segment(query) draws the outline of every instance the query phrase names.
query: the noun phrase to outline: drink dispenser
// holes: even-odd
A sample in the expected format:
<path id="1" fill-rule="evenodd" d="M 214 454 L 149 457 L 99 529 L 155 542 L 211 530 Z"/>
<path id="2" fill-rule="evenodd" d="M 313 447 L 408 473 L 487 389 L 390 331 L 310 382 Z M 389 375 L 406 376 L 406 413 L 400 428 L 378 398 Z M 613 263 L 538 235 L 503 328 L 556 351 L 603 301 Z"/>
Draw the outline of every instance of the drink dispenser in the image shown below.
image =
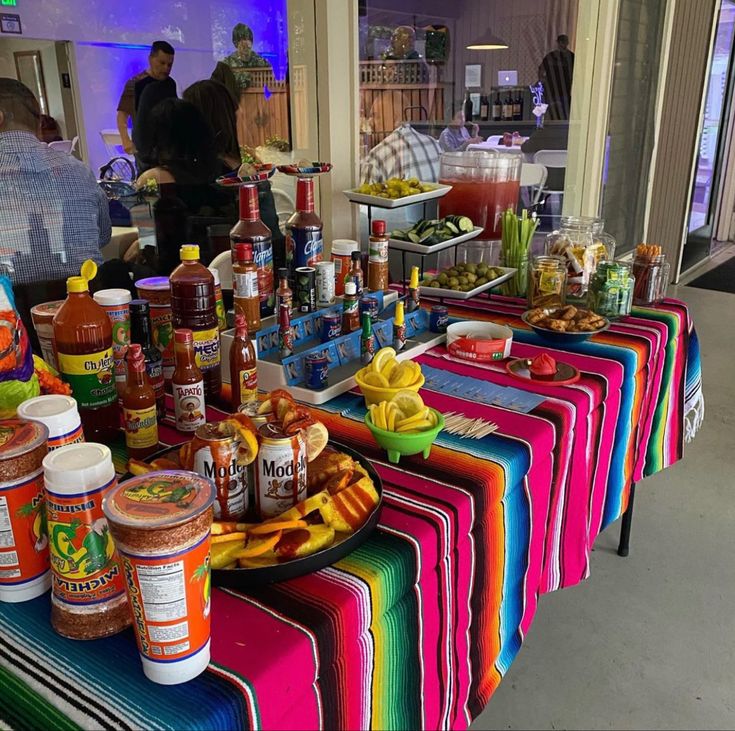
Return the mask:
<path id="1" fill-rule="evenodd" d="M 498 152 L 493 150 L 474 150 L 442 153 L 440 160 L 440 183 L 451 185 L 452 189 L 439 200 L 439 215 L 443 217 L 449 215 L 463 215 L 469 217 L 475 225 L 484 228 L 478 239 L 484 240 L 501 240 L 501 214 L 509 207 L 515 211 L 518 204 L 522 155 Z"/>

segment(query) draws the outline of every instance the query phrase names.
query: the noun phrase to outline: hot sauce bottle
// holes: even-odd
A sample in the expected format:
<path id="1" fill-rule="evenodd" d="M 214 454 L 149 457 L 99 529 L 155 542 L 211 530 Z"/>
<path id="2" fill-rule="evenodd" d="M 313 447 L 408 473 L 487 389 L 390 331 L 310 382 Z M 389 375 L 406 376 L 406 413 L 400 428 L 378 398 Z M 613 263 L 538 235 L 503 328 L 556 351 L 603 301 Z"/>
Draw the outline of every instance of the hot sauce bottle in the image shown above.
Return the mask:
<path id="1" fill-rule="evenodd" d="M 356 292 L 358 299 L 362 296 L 364 285 L 363 272 L 361 262 L 361 253 L 358 251 L 353 251 L 351 255 L 351 265 L 345 278 L 345 283 L 352 281 L 356 286 Z"/>
<path id="2" fill-rule="evenodd" d="M 172 387 L 175 412 L 176 427 L 179 431 L 194 433 L 199 426 L 206 424 L 204 383 L 202 373 L 195 362 L 193 332 L 187 329 L 176 329 L 174 333 L 175 368 L 172 378 Z"/>
<path id="3" fill-rule="evenodd" d="M 279 340 L 279 352 L 282 359 L 287 357 L 293 354 L 294 344 L 294 338 L 293 329 L 291 325 L 291 306 L 286 303 L 279 305 L 278 314 L 278 320 L 279 328 L 278 332 Z"/>
<path id="4" fill-rule="evenodd" d="M 258 391 L 257 380 L 257 366 L 255 349 L 248 335 L 248 324 L 243 314 L 235 314 L 235 335 L 230 350 L 230 369 L 232 396 L 232 408 L 233 412 L 237 411 L 239 406 L 243 403 L 257 400 Z"/>
<path id="5" fill-rule="evenodd" d="M 276 305 L 278 309 L 282 305 L 287 305 L 290 311 L 293 305 L 293 292 L 289 285 L 289 272 L 288 268 L 281 268 L 278 270 L 279 282 L 279 286 L 276 292 Z"/>
<path id="6" fill-rule="evenodd" d="M 413 266 L 411 272 L 409 284 L 407 304 L 407 311 L 412 312 L 418 309 L 420 305 L 419 290 L 419 266 Z"/>
<path id="7" fill-rule="evenodd" d="M 345 292 L 343 296 L 342 333 L 344 336 L 360 328 L 359 306 L 356 285 L 354 281 L 348 281 L 345 285 Z"/>
<path id="8" fill-rule="evenodd" d="M 261 328 L 261 317 L 258 274 L 257 267 L 253 259 L 252 246 L 248 244 L 239 243 L 234 246 L 236 263 L 233 267 L 233 298 L 235 314 L 241 313 L 246 317 L 248 330 L 255 333 Z"/>
<path id="9" fill-rule="evenodd" d="M 404 303 L 401 301 L 397 301 L 395 308 L 395 312 L 393 322 L 393 333 L 392 344 L 397 353 L 404 349 L 406 341 L 406 329 L 404 311 Z"/>
<path id="10" fill-rule="evenodd" d="M 158 450 L 158 423 L 156 409 L 156 395 L 147 375 L 145 359 L 140 344 L 132 343 L 127 352 L 127 384 L 122 399 L 126 447 L 130 458 L 144 460 Z"/>

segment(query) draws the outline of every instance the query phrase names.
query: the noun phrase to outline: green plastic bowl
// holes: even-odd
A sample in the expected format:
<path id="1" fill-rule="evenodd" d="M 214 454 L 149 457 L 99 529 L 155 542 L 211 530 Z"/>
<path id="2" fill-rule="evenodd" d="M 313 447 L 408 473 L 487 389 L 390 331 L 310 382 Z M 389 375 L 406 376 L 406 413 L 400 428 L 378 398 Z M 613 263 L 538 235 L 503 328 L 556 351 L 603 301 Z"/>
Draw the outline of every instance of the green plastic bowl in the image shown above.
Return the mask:
<path id="1" fill-rule="evenodd" d="M 415 434 L 407 433 L 398 433 L 381 429 L 375 426 L 372 422 L 370 412 L 365 413 L 365 422 L 379 446 L 387 451 L 389 463 L 397 464 L 402 456 L 409 456 L 421 453 L 424 459 L 429 457 L 432 445 L 438 434 L 445 427 L 445 421 L 443 415 L 435 409 L 430 409 L 439 418 L 436 427 Z"/>

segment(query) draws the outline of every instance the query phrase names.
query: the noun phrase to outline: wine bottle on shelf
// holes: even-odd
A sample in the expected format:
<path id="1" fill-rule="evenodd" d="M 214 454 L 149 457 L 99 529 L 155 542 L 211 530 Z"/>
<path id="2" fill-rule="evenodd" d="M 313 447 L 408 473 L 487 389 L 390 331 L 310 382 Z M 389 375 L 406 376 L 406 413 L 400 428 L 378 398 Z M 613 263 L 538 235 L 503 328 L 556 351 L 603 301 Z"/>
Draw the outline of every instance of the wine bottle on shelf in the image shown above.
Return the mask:
<path id="1" fill-rule="evenodd" d="M 486 95 L 482 95 L 480 102 L 480 121 L 488 121 L 489 117 L 489 100 Z"/>
<path id="2" fill-rule="evenodd" d="M 473 118 L 473 106 L 469 90 L 466 90 L 466 92 L 463 106 L 464 116 L 466 122 L 471 122 Z"/>
<path id="3" fill-rule="evenodd" d="M 517 90 L 517 93 L 513 101 L 513 120 L 518 121 L 522 119 L 522 115 L 521 111 L 522 105 L 522 94 L 521 90 Z"/>
<path id="4" fill-rule="evenodd" d="M 503 121 L 507 121 L 512 120 L 513 116 L 513 104 L 511 94 L 512 93 L 508 92 L 503 102 L 502 109 L 502 115 Z"/>
<path id="5" fill-rule="evenodd" d="M 492 111 L 492 117 L 493 121 L 501 121 L 502 115 L 502 103 L 499 90 L 498 90 L 495 97 L 493 104 Z"/>

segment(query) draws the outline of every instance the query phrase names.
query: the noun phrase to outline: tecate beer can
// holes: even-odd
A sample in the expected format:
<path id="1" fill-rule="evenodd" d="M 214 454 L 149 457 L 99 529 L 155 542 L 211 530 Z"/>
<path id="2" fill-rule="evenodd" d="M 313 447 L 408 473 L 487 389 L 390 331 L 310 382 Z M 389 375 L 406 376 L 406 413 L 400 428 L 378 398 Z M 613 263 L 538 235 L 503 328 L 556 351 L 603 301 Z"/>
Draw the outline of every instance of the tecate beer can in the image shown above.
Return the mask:
<path id="1" fill-rule="evenodd" d="M 255 495 L 257 512 L 262 520 L 277 516 L 292 507 L 297 503 L 306 498 L 307 488 L 307 475 L 306 448 L 300 433 L 290 436 L 285 435 L 278 425 L 268 423 L 259 427 L 260 446 L 257 458 L 256 483 Z"/>
<path id="2" fill-rule="evenodd" d="M 306 356 L 305 361 L 305 384 L 307 388 L 318 390 L 327 386 L 328 380 L 328 361 L 326 355 L 312 353 Z"/>
<path id="3" fill-rule="evenodd" d="M 280 357 L 284 358 L 293 354 L 294 344 L 294 336 L 293 329 L 291 325 L 291 308 L 286 303 L 279 306 L 278 320 L 279 324 L 278 337 L 279 335 L 279 349 Z"/>
<path id="4" fill-rule="evenodd" d="M 438 305 L 434 305 L 431 310 L 430 315 L 430 331 L 437 333 L 444 333 L 447 331 L 448 321 L 448 309 L 446 306 Z"/>
<path id="5" fill-rule="evenodd" d="M 322 316 L 321 341 L 324 343 L 337 338 L 341 336 L 342 324 L 342 317 L 340 313 L 326 313 Z"/>
<path id="6" fill-rule="evenodd" d="M 194 448 L 199 445 L 194 454 L 193 471 L 215 483 L 216 491 L 216 498 L 213 505 L 215 518 L 225 520 L 241 520 L 247 511 L 249 503 L 249 494 L 246 467 L 238 464 L 237 459 L 240 442 L 232 425 L 222 422 L 214 424 L 204 424 L 195 431 Z"/>
<path id="7" fill-rule="evenodd" d="M 335 302 L 336 294 L 335 263 L 332 261 L 322 261 L 315 264 L 316 272 L 316 292 L 317 306 L 322 307 L 327 307 Z"/>
<path id="8" fill-rule="evenodd" d="M 295 302 L 297 310 L 302 313 L 310 313 L 316 311 L 316 271 L 315 267 L 305 266 L 295 268 Z"/>
<path id="9" fill-rule="evenodd" d="M 370 313 L 371 321 L 374 322 L 378 319 L 379 307 L 379 302 L 377 298 L 368 296 L 364 296 L 359 301 L 359 308 L 360 320 L 362 323 L 362 317 L 365 312 Z"/>

